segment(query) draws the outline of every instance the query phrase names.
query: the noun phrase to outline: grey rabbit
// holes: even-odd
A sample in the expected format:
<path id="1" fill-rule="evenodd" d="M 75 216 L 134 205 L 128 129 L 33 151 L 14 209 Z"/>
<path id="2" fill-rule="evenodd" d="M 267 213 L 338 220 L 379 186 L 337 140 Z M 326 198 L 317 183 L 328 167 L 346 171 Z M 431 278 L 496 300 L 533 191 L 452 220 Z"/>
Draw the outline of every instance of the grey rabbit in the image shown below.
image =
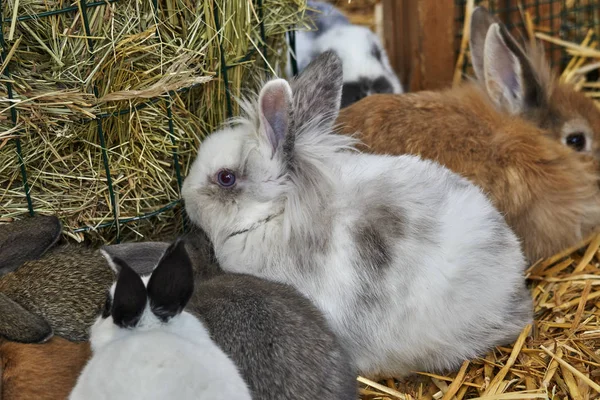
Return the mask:
<path id="1" fill-rule="evenodd" d="M 88 331 L 105 300 L 107 291 L 114 280 L 114 275 L 102 253 L 126 260 L 136 272 L 143 273 L 148 260 L 157 260 L 166 250 L 168 243 L 132 243 L 106 246 L 100 250 L 81 245 L 71 244 L 52 246 L 59 241 L 62 229 L 59 219 L 53 216 L 35 216 L 0 226 L 0 302 L 0 336 L 13 341 L 28 343 L 43 342 L 55 334 L 73 341 L 85 341 L 90 336 Z"/>
<path id="2" fill-rule="evenodd" d="M 358 395 L 355 371 L 348 356 L 329 327 L 324 317 L 310 301 L 290 286 L 265 280 L 248 275 L 223 272 L 217 262 L 210 241 L 203 231 L 197 230 L 182 236 L 188 253 L 194 265 L 195 290 L 186 310 L 196 315 L 207 327 L 214 342 L 236 363 L 242 376 L 247 383 L 254 399 L 356 399 Z"/>

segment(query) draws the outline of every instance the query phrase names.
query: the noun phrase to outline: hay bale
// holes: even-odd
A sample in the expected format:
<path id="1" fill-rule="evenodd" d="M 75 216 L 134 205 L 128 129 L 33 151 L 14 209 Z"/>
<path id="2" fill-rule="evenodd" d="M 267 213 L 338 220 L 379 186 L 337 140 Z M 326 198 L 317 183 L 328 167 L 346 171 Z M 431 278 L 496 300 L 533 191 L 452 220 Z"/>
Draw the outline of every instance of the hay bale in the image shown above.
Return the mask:
<path id="1" fill-rule="evenodd" d="M 229 114 L 237 113 L 236 103 L 227 103 L 225 76 L 231 95 L 238 96 L 245 89 L 253 89 L 268 72 L 281 69 L 286 52 L 285 31 L 303 18 L 304 0 L 231 1 L 225 0 L 153 0 L 139 1 L 113 0 L 71 4 L 58 0 L 9 0 L 1 2 L 4 8 L 2 74 L 0 88 L 0 188 L 0 219 L 21 218 L 30 211 L 59 215 L 64 223 L 66 232 L 78 240 L 86 238 L 109 243 L 119 236 L 125 239 L 165 237 L 180 230 L 179 186 L 202 138 L 216 127 Z M 23 186 L 23 172 L 26 172 L 32 208 L 28 203 Z M 24 167 L 22 171 L 17 152 L 19 145 Z M 267 51 L 268 66 L 258 50 Z M 153 219 L 142 222 L 140 216 L 155 215 Z M 121 223 L 119 228 L 114 222 L 116 217 Z"/>

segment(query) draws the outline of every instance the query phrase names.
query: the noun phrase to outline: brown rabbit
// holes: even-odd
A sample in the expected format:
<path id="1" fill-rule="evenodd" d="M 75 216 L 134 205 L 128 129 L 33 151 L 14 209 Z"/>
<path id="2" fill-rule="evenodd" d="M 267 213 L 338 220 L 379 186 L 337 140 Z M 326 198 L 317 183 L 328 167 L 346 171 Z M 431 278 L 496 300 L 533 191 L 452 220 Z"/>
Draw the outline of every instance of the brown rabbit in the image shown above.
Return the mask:
<path id="1" fill-rule="evenodd" d="M 490 26 L 495 23 L 501 24 L 495 17 L 491 16 L 485 8 L 479 7 L 472 13 L 470 46 L 473 68 L 478 81 L 490 94 L 490 98 L 498 105 L 498 109 L 511 114 L 511 108 L 496 100 L 501 97 L 496 91 L 500 88 L 495 81 L 493 70 L 504 71 L 512 69 L 502 63 L 513 63 L 514 72 L 508 74 L 507 79 L 521 78 L 525 84 L 525 101 L 512 112 L 528 120 L 544 130 L 546 135 L 578 152 L 592 155 L 598 159 L 600 155 L 600 109 L 594 101 L 575 89 L 573 85 L 560 83 L 550 67 L 544 55 L 543 48 L 535 43 L 529 44 L 524 51 L 506 31 L 501 32 L 510 53 L 505 55 L 506 50 L 496 51 L 494 46 L 484 46 Z M 519 67 L 522 75 L 518 76 Z"/>
<path id="2" fill-rule="evenodd" d="M 60 245 L 43 253 L 50 243 L 57 243 L 62 229 L 60 222 L 56 217 L 36 216 L 0 226 L 0 265 L 6 265 L 12 271 L 3 275 L 0 268 L 0 336 L 13 341 L 28 343 L 43 342 L 55 334 L 74 341 L 87 340 L 89 328 L 94 321 L 105 300 L 107 291 L 114 280 L 114 275 L 101 251 L 81 245 L 72 244 Z M 126 260 L 135 271 L 142 274 L 149 272 L 144 270 L 149 260 L 158 260 L 169 243 L 153 242 L 149 243 L 129 243 L 102 247 L 103 251 L 111 255 Z M 30 260 L 16 266 L 10 261 L 12 257 Z M 18 234 L 21 240 L 13 240 Z"/>
<path id="3" fill-rule="evenodd" d="M 597 161 L 593 156 L 596 143 L 592 140 L 593 134 L 600 135 L 600 122 L 592 102 L 569 88 L 555 84 L 545 65 L 542 69 L 540 58 L 533 59 L 520 48 L 503 25 L 498 23 L 481 7 L 473 13 L 472 26 L 474 67 L 485 83 L 467 82 L 456 88 L 441 92 L 424 92 L 402 95 L 372 95 L 341 111 L 337 122 L 345 134 L 358 133 L 368 150 L 379 153 L 399 154 L 410 153 L 437 161 L 468 178 L 485 190 L 522 241 L 525 254 L 533 262 L 577 243 L 600 225 L 600 195 Z M 574 136 L 571 127 L 585 130 L 585 150 L 577 151 L 581 141 Z M 555 98 L 562 98 L 563 104 L 557 105 Z"/>
<path id="4" fill-rule="evenodd" d="M 90 346 L 88 342 L 74 343 L 58 337 L 54 337 L 44 344 L 25 344 L 0 340 L 0 398 L 4 400 L 59 400 L 66 399 L 74 386 L 80 373 L 90 356 Z"/>

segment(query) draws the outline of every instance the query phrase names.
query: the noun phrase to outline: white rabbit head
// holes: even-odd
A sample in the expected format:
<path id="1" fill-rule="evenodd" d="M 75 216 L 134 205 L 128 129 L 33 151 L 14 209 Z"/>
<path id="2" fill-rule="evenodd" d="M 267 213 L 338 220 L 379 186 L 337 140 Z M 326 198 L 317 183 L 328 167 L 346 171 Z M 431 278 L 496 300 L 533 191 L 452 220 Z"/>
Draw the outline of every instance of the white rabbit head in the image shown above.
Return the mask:
<path id="1" fill-rule="evenodd" d="M 281 215 L 284 226 L 291 213 L 302 221 L 302 212 L 319 209 L 331 178 L 322 166 L 324 161 L 334 153 L 355 143 L 351 137 L 331 134 L 333 123 L 339 111 L 342 85 L 342 65 L 338 57 L 332 52 L 326 52 L 319 56 L 290 84 L 282 79 L 271 80 L 261 90 L 257 100 L 243 104 L 246 116 L 207 137 L 201 145 L 197 157 L 183 186 L 183 195 L 188 215 L 193 222 L 203 227 L 218 248 L 226 239 L 237 233 L 255 229 Z"/>
<path id="2" fill-rule="evenodd" d="M 113 257 L 104 252 L 104 256 L 108 259 L 109 264 L 118 275 L 117 281 L 113 284 L 109 292 L 101 315 L 91 329 L 91 346 L 94 351 L 114 340 L 131 334 L 134 329 L 138 331 L 157 329 L 168 326 L 168 330 L 176 330 L 188 324 L 187 319 L 195 317 L 182 312 L 193 292 L 194 285 L 192 265 L 182 240 L 178 240 L 168 248 L 151 275 L 143 277 L 139 275 L 121 259 Z"/>
<path id="3" fill-rule="evenodd" d="M 348 25 L 340 25 L 330 29 L 316 39 L 315 48 L 320 52 L 332 50 L 341 58 L 343 65 L 343 76 L 344 82 L 342 94 L 341 107 L 346 107 L 371 94 L 384 93 L 402 93 L 403 89 L 399 80 L 389 62 L 387 54 L 378 36 L 368 28 L 362 26 Z"/>

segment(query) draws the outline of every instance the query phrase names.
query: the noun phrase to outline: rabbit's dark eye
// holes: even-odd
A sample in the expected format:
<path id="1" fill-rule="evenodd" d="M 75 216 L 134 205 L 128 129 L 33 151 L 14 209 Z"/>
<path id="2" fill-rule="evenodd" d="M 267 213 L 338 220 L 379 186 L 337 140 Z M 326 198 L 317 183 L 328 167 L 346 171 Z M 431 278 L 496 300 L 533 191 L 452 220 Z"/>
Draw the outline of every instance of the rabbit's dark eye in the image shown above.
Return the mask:
<path id="1" fill-rule="evenodd" d="M 586 146 L 586 137 L 584 133 L 580 132 L 570 133 L 566 138 L 566 144 L 570 147 L 577 151 L 581 151 L 585 150 Z"/>
<path id="2" fill-rule="evenodd" d="M 236 177 L 235 174 L 230 171 L 226 170 L 220 170 L 217 174 L 217 182 L 220 186 L 225 187 L 230 187 L 234 185 L 236 181 Z"/>

